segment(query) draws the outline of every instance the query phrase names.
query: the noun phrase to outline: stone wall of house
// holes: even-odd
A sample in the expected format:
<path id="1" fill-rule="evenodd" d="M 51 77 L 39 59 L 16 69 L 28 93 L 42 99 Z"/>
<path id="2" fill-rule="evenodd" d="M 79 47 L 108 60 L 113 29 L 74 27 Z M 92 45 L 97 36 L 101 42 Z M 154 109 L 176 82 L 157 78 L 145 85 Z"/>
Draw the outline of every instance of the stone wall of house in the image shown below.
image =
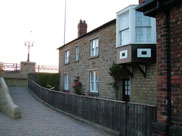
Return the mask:
<path id="1" fill-rule="evenodd" d="M 74 80 L 75 76 L 79 76 L 80 81 L 82 84 L 86 94 L 89 94 L 89 71 L 96 70 L 98 70 L 99 76 L 99 94 L 96 94 L 100 97 L 115 99 L 115 94 L 111 84 L 113 81 L 112 77 L 109 74 L 109 68 L 111 67 L 115 60 L 116 56 L 115 44 L 116 39 L 115 34 L 115 22 L 99 30 L 84 37 L 69 44 L 64 47 L 62 47 L 59 53 L 59 59 L 60 76 L 60 80 L 61 90 L 65 89 L 64 88 L 63 82 L 65 72 L 66 73 L 68 73 L 69 77 L 69 91 L 73 93 L 74 91 L 72 87 Z M 99 40 L 99 56 L 97 57 L 91 58 L 89 54 L 90 44 L 90 40 L 95 39 L 93 38 L 98 38 Z M 64 63 L 64 51 L 67 51 L 65 50 L 70 50 L 70 63 L 66 65 Z M 79 60 L 77 63 L 75 60 L 75 47 L 79 46 Z"/>
<path id="2" fill-rule="evenodd" d="M 130 97 L 131 102 L 135 102 L 139 103 L 150 104 L 155 105 L 156 103 L 156 64 L 147 64 L 146 67 L 146 79 L 141 72 L 136 66 L 134 67 L 133 68 L 133 78 L 131 78 L 131 99 Z"/>

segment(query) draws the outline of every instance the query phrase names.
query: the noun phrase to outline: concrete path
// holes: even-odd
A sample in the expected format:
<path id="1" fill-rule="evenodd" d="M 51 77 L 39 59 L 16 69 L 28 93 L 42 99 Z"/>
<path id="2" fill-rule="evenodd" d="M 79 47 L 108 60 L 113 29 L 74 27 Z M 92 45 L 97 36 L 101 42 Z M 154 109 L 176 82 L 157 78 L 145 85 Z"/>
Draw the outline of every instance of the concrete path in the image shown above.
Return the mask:
<path id="1" fill-rule="evenodd" d="M 22 113 L 22 118 L 17 120 L 14 120 L 9 118 L 5 115 L 1 113 L 0 114 L 0 136 L 109 136 L 109 135 L 105 133 L 91 127 L 86 124 L 79 122 L 51 109 L 38 101 L 33 97 L 29 93 L 26 88 L 10 88 L 10 93 L 15 103 L 19 106 Z"/>

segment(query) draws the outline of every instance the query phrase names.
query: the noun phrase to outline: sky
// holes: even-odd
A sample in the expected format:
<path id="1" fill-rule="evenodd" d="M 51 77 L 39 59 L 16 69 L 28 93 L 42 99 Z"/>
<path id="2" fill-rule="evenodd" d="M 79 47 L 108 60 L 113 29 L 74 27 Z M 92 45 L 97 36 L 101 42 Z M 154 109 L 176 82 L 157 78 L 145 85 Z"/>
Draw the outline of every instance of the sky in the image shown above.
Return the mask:
<path id="1" fill-rule="evenodd" d="M 19 63 L 22 61 L 27 61 L 27 47 L 25 47 L 24 43 L 29 41 L 34 43 L 34 46 L 30 48 L 30 62 L 36 62 L 37 65 L 41 65 L 58 66 L 58 52 L 57 48 L 63 45 L 64 39 L 64 24 L 65 4 L 65 0 L 0 0 L 0 62 L 9 63 Z M 117 12 L 130 5 L 134 5 L 138 4 L 138 0 L 67 0 L 66 21 L 66 43 L 73 40 L 77 38 L 77 26 L 80 19 L 86 20 L 88 27 L 88 32 L 116 18 L 116 12 Z"/>

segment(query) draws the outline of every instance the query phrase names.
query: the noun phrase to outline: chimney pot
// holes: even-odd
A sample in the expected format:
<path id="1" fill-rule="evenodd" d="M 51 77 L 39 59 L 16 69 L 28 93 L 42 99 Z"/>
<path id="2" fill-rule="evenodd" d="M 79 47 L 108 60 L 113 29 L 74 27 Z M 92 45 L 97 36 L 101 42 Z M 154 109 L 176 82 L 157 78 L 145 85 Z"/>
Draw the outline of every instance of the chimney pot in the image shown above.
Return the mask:
<path id="1" fill-rule="evenodd" d="M 87 25 L 85 20 L 80 20 L 79 24 L 78 25 L 78 37 L 79 37 L 87 33 Z"/>
<path id="2" fill-rule="evenodd" d="M 139 0 L 139 4 L 141 4 L 145 2 L 145 0 Z"/>

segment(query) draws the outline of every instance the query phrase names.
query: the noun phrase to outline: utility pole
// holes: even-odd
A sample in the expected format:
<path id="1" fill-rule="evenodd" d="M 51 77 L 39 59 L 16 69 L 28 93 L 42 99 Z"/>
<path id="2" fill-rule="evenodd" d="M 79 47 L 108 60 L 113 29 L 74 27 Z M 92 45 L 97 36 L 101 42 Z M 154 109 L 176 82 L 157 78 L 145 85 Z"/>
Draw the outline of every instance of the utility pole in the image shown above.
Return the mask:
<path id="1" fill-rule="evenodd" d="M 30 47 L 33 47 L 33 42 L 32 42 L 28 41 L 30 42 L 25 42 L 25 44 L 24 45 L 28 47 L 28 51 L 27 62 L 30 62 Z"/>

